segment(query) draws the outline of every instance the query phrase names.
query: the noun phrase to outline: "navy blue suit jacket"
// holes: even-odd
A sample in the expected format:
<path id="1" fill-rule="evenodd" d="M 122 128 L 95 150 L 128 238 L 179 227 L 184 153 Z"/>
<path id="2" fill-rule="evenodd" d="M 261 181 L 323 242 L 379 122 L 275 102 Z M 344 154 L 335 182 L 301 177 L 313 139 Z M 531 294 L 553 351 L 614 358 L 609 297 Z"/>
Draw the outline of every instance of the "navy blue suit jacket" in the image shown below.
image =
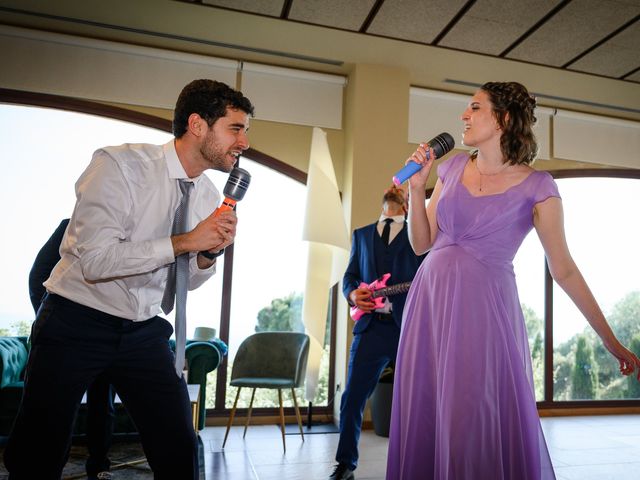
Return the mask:
<path id="1" fill-rule="evenodd" d="M 412 281 L 425 255 L 418 256 L 414 253 L 409 242 L 406 221 L 404 226 L 391 243 L 395 253 L 392 262 L 391 272 L 381 272 L 377 271 L 374 247 L 374 240 L 378 235 L 377 222 L 354 230 L 352 237 L 352 244 L 349 263 L 343 278 L 343 293 L 349 302 L 349 293 L 360 286 L 361 282 L 369 284 L 386 273 L 392 274 L 387 282 L 387 286 L 405 282 Z M 392 312 L 396 325 L 401 326 L 403 308 L 406 298 L 406 293 L 389 297 L 394 306 Z M 355 324 L 353 333 L 362 333 L 368 326 L 374 315 L 365 314 Z"/>
<path id="2" fill-rule="evenodd" d="M 30 271 L 28 283 L 29 283 L 29 293 L 31 302 L 35 312 L 37 313 L 46 290 L 43 284 L 49 277 L 54 267 L 60 259 L 59 249 L 65 232 L 70 219 L 63 219 L 59 225 L 38 253 Z"/>

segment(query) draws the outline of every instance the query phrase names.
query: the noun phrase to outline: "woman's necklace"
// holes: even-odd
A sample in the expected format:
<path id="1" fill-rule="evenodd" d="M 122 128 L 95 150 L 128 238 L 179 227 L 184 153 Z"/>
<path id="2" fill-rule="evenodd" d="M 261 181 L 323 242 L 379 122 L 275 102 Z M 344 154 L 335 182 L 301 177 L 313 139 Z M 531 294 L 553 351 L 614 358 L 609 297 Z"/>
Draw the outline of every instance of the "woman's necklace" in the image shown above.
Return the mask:
<path id="1" fill-rule="evenodd" d="M 475 164 L 476 169 L 480 176 L 479 191 L 482 192 L 483 190 L 483 177 L 493 177 L 501 173 L 507 168 L 511 165 L 508 162 L 503 165 L 498 171 L 491 173 L 484 173 L 480 170 L 478 166 L 478 162 L 477 158 L 476 158 L 473 163 Z"/>

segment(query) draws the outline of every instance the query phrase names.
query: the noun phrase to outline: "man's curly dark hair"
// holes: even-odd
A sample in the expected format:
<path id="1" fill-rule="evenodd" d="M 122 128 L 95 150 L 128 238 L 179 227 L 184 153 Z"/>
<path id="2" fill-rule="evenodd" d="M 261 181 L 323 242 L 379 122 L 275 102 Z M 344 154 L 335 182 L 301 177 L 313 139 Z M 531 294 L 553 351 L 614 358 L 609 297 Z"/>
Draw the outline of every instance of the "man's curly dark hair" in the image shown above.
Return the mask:
<path id="1" fill-rule="evenodd" d="M 173 125 L 173 133 L 176 138 L 181 138 L 187 130 L 188 118 L 192 113 L 196 113 L 206 121 L 209 126 L 213 125 L 215 121 L 226 115 L 227 107 L 244 111 L 249 115 L 254 116 L 254 107 L 249 100 L 240 92 L 221 82 L 208 79 L 199 79 L 191 82 L 184 87 L 177 100 L 174 112 Z"/>

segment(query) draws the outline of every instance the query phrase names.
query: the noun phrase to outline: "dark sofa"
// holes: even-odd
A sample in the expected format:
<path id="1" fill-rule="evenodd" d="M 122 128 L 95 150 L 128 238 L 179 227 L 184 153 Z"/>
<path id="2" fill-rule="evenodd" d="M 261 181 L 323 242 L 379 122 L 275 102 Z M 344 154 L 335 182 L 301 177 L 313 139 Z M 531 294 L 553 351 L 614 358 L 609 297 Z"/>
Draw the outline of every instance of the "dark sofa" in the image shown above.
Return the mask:
<path id="1" fill-rule="evenodd" d="M 0 337 L 0 436 L 7 436 L 10 431 L 20 403 L 24 382 L 24 372 L 28 355 L 28 337 Z M 186 357 L 188 368 L 188 376 L 187 383 L 200 385 L 199 422 L 198 429 L 204 429 L 207 374 L 219 366 L 226 352 L 226 345 L 217 339 L 216 341 L 187 341 L 186 352 Z M 128 434 L 135 433 L 135 428 L 122 405 L 117 405 L 115 428 L 115 434 Z M 74 432 L 78 435 L 83 435 L 85 430 L 85 408 L 81 408 L 77 418 Z M 170 346 L 174 348 L 174 342 L 170 340 Z"/>

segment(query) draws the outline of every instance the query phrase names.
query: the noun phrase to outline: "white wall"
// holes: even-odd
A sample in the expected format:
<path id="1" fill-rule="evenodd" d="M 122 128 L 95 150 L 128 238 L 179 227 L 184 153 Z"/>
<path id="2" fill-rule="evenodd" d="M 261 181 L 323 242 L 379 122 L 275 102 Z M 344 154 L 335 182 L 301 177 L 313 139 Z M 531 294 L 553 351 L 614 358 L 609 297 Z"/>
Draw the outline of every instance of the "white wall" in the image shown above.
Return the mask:
<path id="1" fill-rule="evenodd" d="M 542 107 L 537 107 L 535 113 L 538 121 L 535 130 L 539 145 L 539 159 L 548 160 L 553 158 L 595 163 L 621 167 L 640 168 L 640 122 L 636 122 Z M 469 100 L 469 96 L 412 87 L 410 91 L 409 126 L 408 141 L 413 144 L 425 141 L 444 131 L 449 132 L 456 141 L 456 148 L 466 149 L 460 142 L 460 135 L 462 128 L 460 117 Z"/>

